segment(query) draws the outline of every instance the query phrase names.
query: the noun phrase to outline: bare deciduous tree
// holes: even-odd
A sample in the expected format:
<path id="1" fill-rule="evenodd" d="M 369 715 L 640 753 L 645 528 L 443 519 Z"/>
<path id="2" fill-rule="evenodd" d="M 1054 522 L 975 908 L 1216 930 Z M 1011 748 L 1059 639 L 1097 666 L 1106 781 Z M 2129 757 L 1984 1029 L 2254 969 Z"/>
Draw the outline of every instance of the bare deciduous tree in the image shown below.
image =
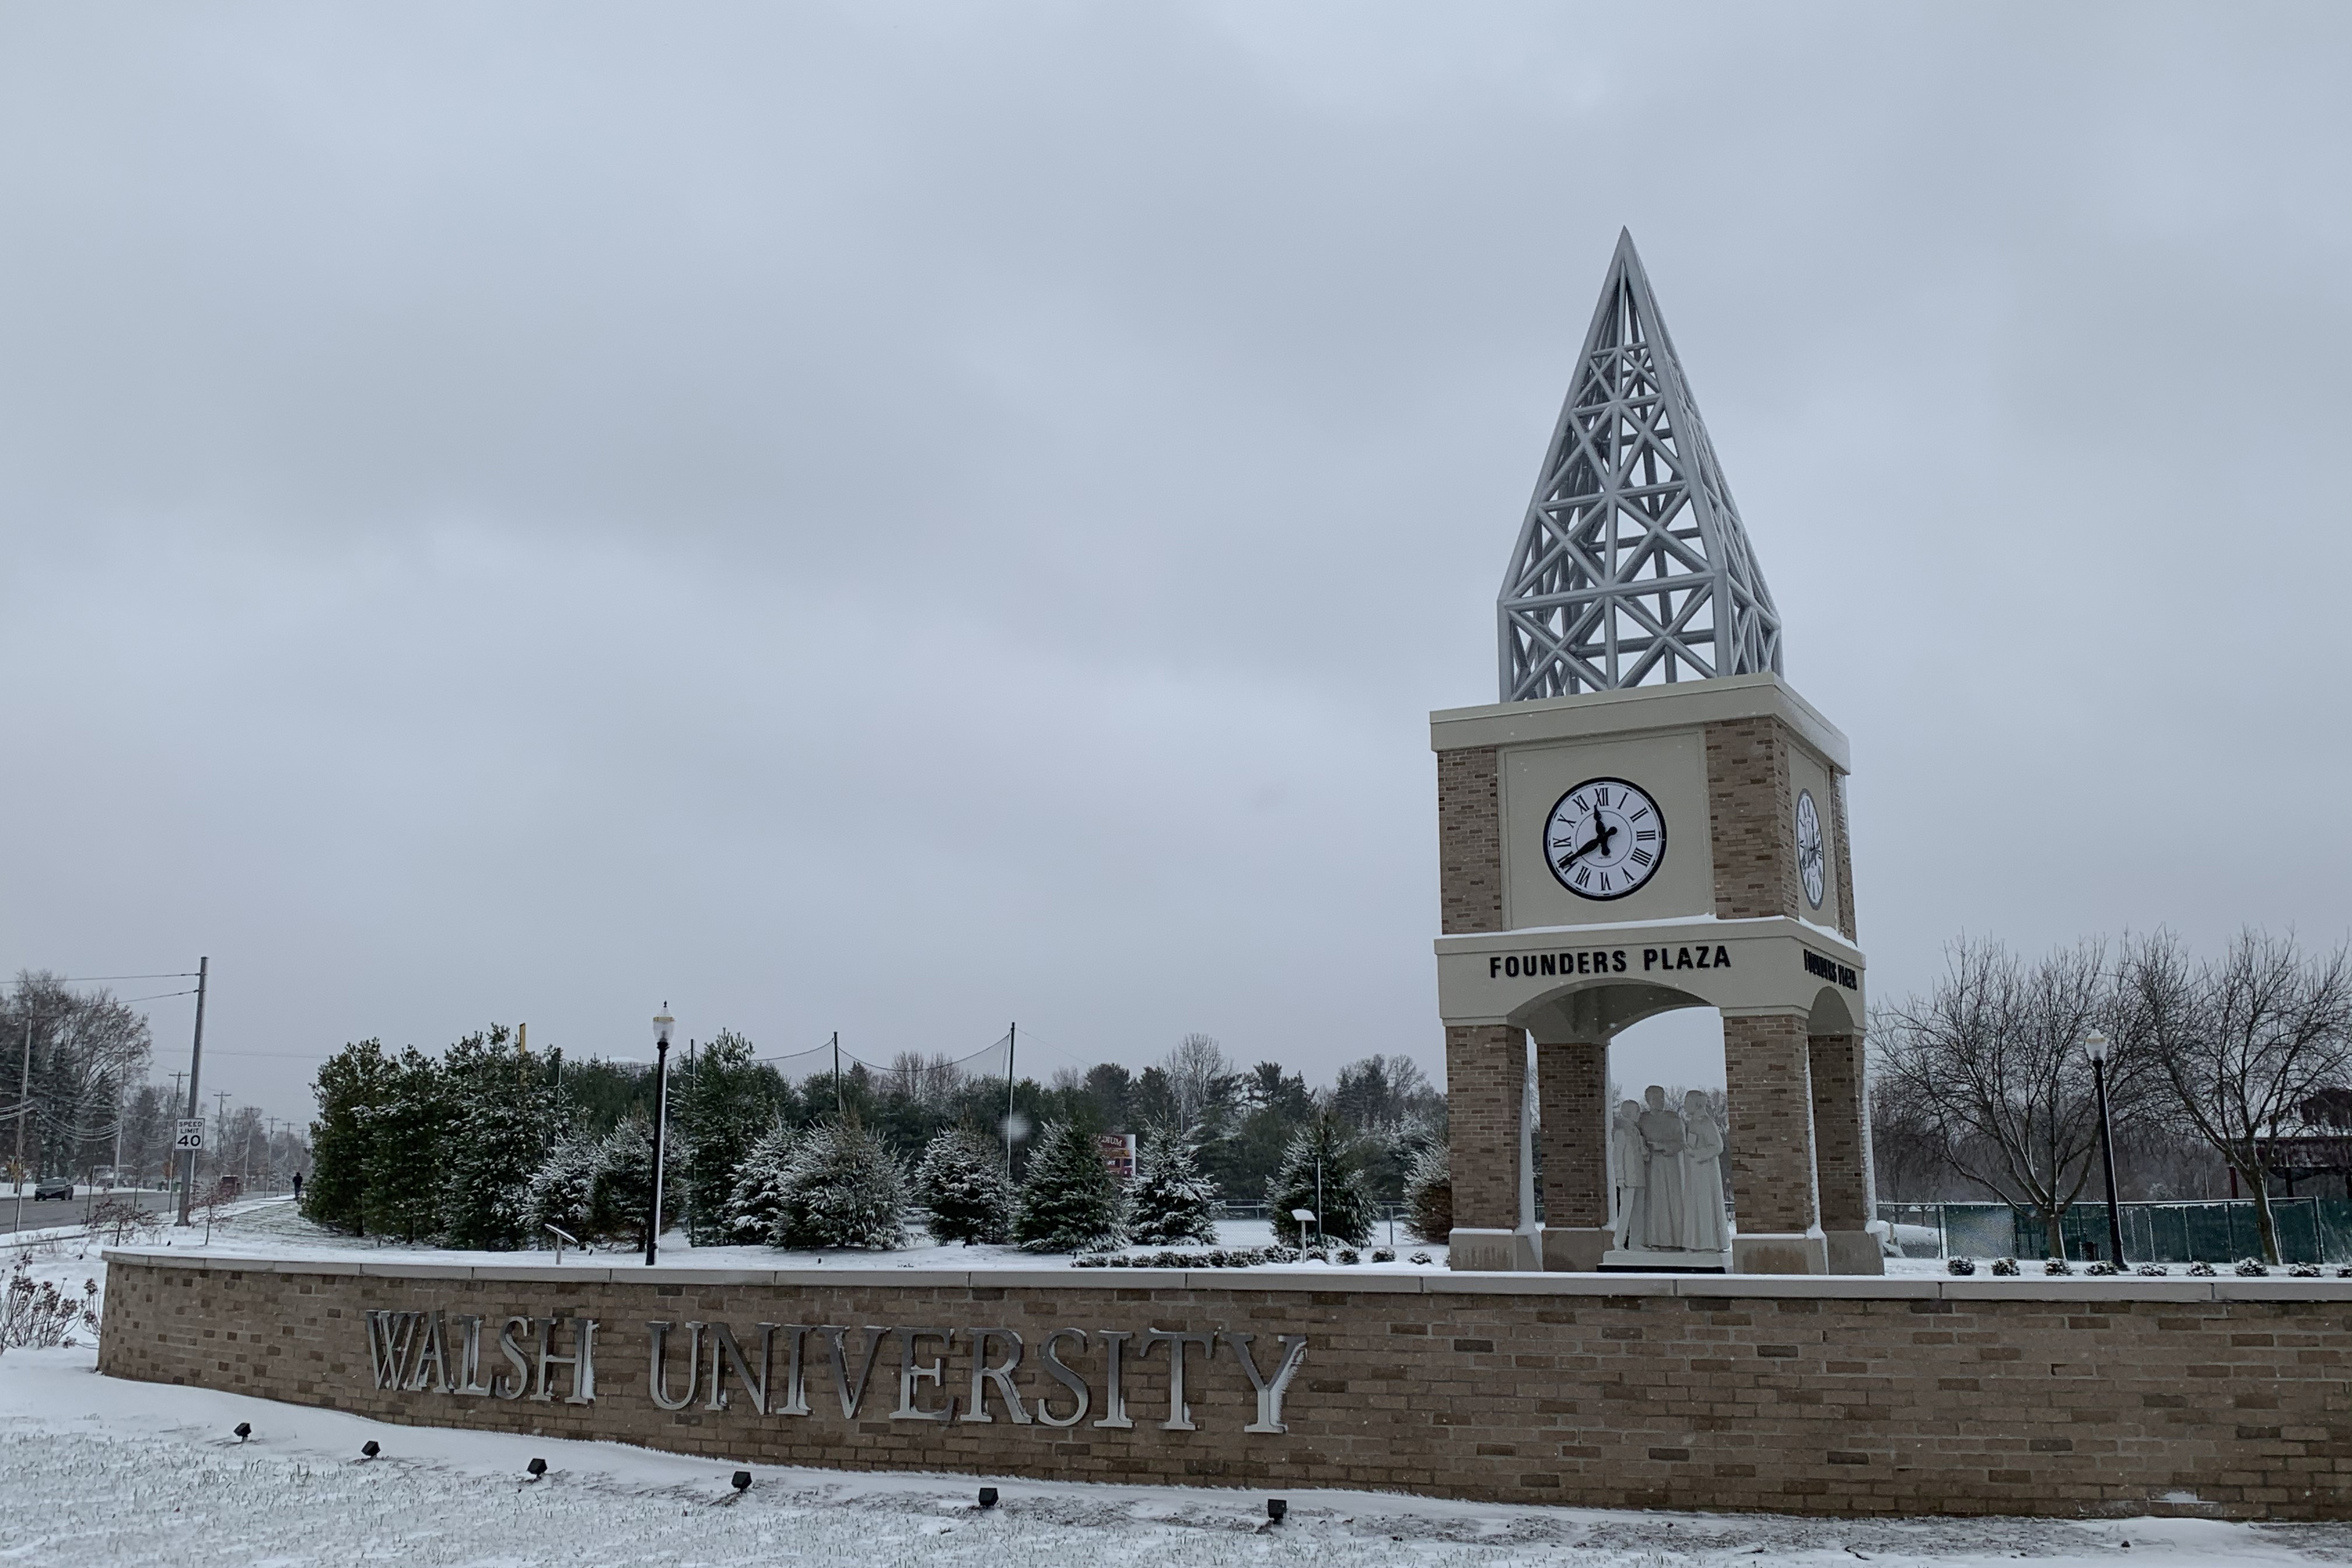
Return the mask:
<path id="1" fill-rule="evenodd" d="M 1201 1128 L 1212 1111 L 1231 1101 L 1239 1084 L 1236 1070 L 1216 1039 L 1202 1033 L 1187 1034 L 1161 1063 L 1174 1098 L 1178 1128 L 1189 1131 Z"/>
<path id="2" fill-rule="evenodd" d="M 2270 1140 L 2299 1120 L 2301 1104 L 2322 1089 L 2340 1086 L 2352 1061 L 2352 961 L 2342 947 L 2325 956 L 2305 954 L 2294 941 L 2245 930 L 2218 961 L 2194 961 L 2173 935 L 2162 932 L 2129 946 L 2123 968 L 2127 1011 L 2121 1034 L 2170 1086 L 2175 1115 L 2221 1156 L 2252 1194 L 2265 1258 L 2281 1261 L 2269 1191 Z"/>
<path id="3" fill-rule="evenodd" d="M 1874 1096 L 1881 1119 L 1899 1121 L 1936 1146 L 1944 1160 L 1967 1180 L 2042 1217 L 2052 1257 L 2063 1253 L 2062 1220 L 2093 1171 L 2099 1128 L 2092 1073 L 2082 1042 L 2094 1028 L 2104 1028 L 2118 1042 L 2108 1064 L 2110 1097 L 2123 1116 L 2130 1116 L 2146 1080 L 2145 1053 L 2116 1026 L 2119 1011 L 2116 982 L 2102 944 L 2084 943 L 2026 964 L 1998 943 L 1962 941 L 1948 949 L 1948 971 L 1930 994 L 1880 1011 L 1871 1023 Z"/>

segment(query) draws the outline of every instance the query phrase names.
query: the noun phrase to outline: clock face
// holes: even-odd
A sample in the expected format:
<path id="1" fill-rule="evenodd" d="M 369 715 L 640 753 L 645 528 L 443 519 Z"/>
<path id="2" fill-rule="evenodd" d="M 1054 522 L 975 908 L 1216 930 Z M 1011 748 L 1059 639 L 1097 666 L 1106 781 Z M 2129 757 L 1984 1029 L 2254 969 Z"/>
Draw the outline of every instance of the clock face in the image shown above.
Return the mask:
<path id="1" fill-rule="evenodd" d="M 1640 787 L 1619 778 L 1591 778 L 1562 795 L 1549 815 L 1544 834 L 1545 858 L 1555 877 L 1571 892 L 1590 900 L 1607 900 L 1621 898 L 1645 885 L 1662 864 L 1666 844 L 1666 826 L 1656 803 Z"/>
<path id="2" fill-rule="evenodd" d="M 1801 791 L 1796 805 L 1796 835 L 1799 864 L 1802 883 L 1809 903 L 1815 909 L 1821 908 L 1824 894 L 1824 842 L 1816 805 L 1809 791 Z"/>

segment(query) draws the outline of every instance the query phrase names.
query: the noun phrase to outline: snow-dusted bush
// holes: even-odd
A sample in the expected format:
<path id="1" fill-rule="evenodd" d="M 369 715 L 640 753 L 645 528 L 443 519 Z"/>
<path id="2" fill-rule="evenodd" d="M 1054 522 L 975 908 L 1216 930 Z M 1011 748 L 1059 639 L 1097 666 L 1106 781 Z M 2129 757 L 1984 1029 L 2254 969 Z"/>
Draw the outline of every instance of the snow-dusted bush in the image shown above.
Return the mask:
<path id="1" fill-rule="evenodd" d="M 2084 1271 L 2089 1276 L 2110 1277 L 2118 1274 L 2116 1267 L 2111 1262 L 2104 1260 L 2094 1260 L 2086 1265 Z"/>
<path id="2" fill-rule="evenodd" d="M 538 1064 L 515 1044 L 502 1026 L 458 1041 L 446 1054 L 441 1069 L 452 1111 L 442 1151 L 441 1234 L 446 1246 L 507 1251 L 529 1243 L 533 1230 L 531 1192 L 534 1177 L 549 1156 L 554 1098 Z"/>
<path id="3" fill-rule="evenodd" d="M 1217 1239 L 1215 1215 L 1222 1196 L 1215 1183 L 1199 1171 L 1189 1143 L 1173 1130 L 1160 1129 L 1147 1134 L 1139 1152 L 1138 1178 L 1129 1195 L 1129 1226 L 1134 1241 L 1144 1244 L 1214 1243 Z"/>
<path id="4" fill-rule="evenodd" d="M 2013 1258 L 2002 1258 L 1994 1260 L 1990 1266 L 1990 1272 L 1997 1277 L 2018 1277 L 2021 1271 L 2018 1260 Z"/>
<path id="5" fill-rule="evenodd" d="M 914 1173 L 913 1193 L 930 1213 L 929 1234 L 936 1243 L 1003 1243 L 1008 1233 L 1014 1194 L 1002 1149 L 986 1136 L 967 1127 L 942 1130 L 927 1146 Z"/>
<path id="6" fill-rule="evenodd" d="M 1391 1247 L 1381 1247 L 1373 1250 L 1370 1256 L 1373 1263 L 1391 1263 L 1396 1260 L 1396 1252 Z"/>
<path id="7" fill-rule="evenodd" d="M 2043 1274 L 2050 1276 L 2072 1275 L 2074 1271 L 2070 1262 L 2062 1258 L 2049 1258 L 2044 1260 Z"/>
<path id="8" fill-rule="evenodd" d="M 1964 1277 L 1972 1276 L 1976 1271 L 1976 1265 L 1973 1258 L 1957 1256 L 1948 1259 L 1947 1268 L 1948 1273 L 1953 1276 Z"/>
<path id="9" fill-rule="evenodd" d="M 1426 1143 L 1413 1152 L 1406 1167 L 1403 1193 L 1407 1212 L 1405 1218 L 1407 1233 L 1417 1241 L 1445 1242 L 1454 1225 L 1454 1207 L 1450 1167 L 1450 1146 L 1444 1142 Z"/>
<path id="10" fill-rule="evenodd" d="M 793 1248 L 887 1250 L 906 1247 L 905 1212 L 908 1196 L 905 1174 L 896 1157 L 878 1136 L 854 1121 L 822 1123 L 802 1134 L 785 1173 L 781 1245 Z"/>
<path id="11" fill-rule="evenodd" d="M 1125 1239 L 1125 1205 L 1119 1182 L 1105 1164 L 1092 1137 L 1075 1122 L 1057 1121 L 1045 1124 L 1032 1150 L 1011 1233 L 1013 1240 L 1024 1249 L 1040 1252 L 1089 1252 L 1118 1246 Z"/>
<path id="12" fill-rule="evenodd" d="M 2212 1278 L 2216 1276 L 2216 1270 L 2210 1263 L 2200 1261 L 2192 1261 L 2185 1271 L 2189 1276 L 2199 1278 Z"/>
<path id="13" fill-rule="evenodd" d="M 2165 1277 L 2168 1275 L 2168 1268 L 2162 1263 L 2148 1262 L 2137 1266 L 2135 1270 L 2136 1274 L 2146 1277 Z"/>
<path id="14" fill-rule="evenodd" d="M 725 1234 L 730 1241 L 744 1245 L 781 1245 L 785 1213 L 788 1173 L 798 1143 L 798 1132 L 780 1115 L 753 1142 L 737 1165 L 726 1211 Z"/>
<path id="15" fill-rule="evenodd" d="M 2288 1272 L 2291 1277 L 2299 1278 L 2323 1278 L 2323 1271 L 2317 1265 L 2299 1263 L 2290 1267 Z"/>
<path id="16" fill-rule="evenodd" d="M 2270 1272 L 2268 1266 L 2259 1259 L 2250 1257 L 2240 1259 L 2234 1266 L 2234 1273 L 2242 1277 L 2263 1277 Z"/>
<path id="17" fill-rule="evenodd" d="M 19 1261 L 0 1294 L 0 1352 L 11 1348 L 52 1348 L 74 1346 L 76 1331 L 86 1331 L 94 1335 L 100 1327 L 99 1287 L 95 1279 L 86 1280 L 79 1299 L 68 1295 L 53 1282 L 34 1282 L 24 1261 Z"/>
<path id="18" fill-rule="evenodd" d="M 530 1180 L 525 1195 L 534 1246 L 548 1246 L 553 1239 L 545 1229 L 551 1224 L 583 1243 L 593 1239 L 596 1178 L 603 1161 L 603 1141 L 590 1134 L 584 1127 L 575 1127 L 559 1141 Z"/>
<path id="19" fill-rule="evenodd" d="M 599 1145 L 588 1231 L 573 1233 L 583 1237 L 628 1241 L 641 1247 L 653 1193 L 653 1128 L 649 1118 L 635 1110 L 615 1124 Z M 664 1139 L 661 1228 L 666 1231 L 676 1225 L 686 1195 L 684 1161 L 675 1141 Z"/>
<path id="20" fill-rule="evenodd" d="M 1279 1225 L 1296 1209 L 1316 1211 L 1318 1237 L 1353 1246 L 1370 1241 L 1374 1225 L 1374 1203 L 1354 1139 L 1334 1116 L 1321 1114 L 1294 1136 L 1267 1187 L 1266 1200 Z"/>
<path id="21" fill-rule="evenodd" d="M 1410 1261 L 1417 1265 L 1428 1265 L 1433 1262 L 1432 1255 L 1424 1251 L 1418 1251 L 1411 1255 Z"/>

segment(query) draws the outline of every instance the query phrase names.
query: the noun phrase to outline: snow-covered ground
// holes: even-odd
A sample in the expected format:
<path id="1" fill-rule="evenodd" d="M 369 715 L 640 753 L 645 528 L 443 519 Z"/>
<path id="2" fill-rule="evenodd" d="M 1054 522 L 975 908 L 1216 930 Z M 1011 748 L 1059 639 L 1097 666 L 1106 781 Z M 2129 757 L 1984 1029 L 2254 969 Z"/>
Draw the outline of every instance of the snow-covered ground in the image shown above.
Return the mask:
<path id="1" fill-rule="evenodd" d="M 207 1239 L 201 1225 L 186 1230 L 169 1226 L 128 1244 L 200 1249 L 209 1256 L 331 1258 L 401 1257 L 425 1261 L 488 1265 L 553 1262 L 552 1250 L 519 1254 L 417 1247 L 334 1235 L 305 1221 L 286 1196 L 249 1200 L 224 1211 Z M 682 1232 L 672 1232 L 661 1241 L 660 1264 L 675 1268 L 797 1269 L 819 1268 L 996 1269 L 1040 1269 L 1069 1266 L 1068 1255 L 1041 1255 L 1003 1246 L 918 1246 L 892 1251 L 784 1251 L 760 1246 L 692 1247 Z M 1416 1244 L 1399 1236 L 1395 1262 L 1370 1263 L 1370 1246 L 1357 1265 L 1302 1265 L 1347 1271 L 1415 1272 L 1445 1268 L 1445 1247 Z M 1218 1246 L 1228 1248 L 1265 1247 L 1275 1240 L 1270 1225 L 1265 1220 L 1222 1221 Z M 633 1251 L 605 1249 L 589 1256 L 599 1262 L 629 1262 L 640 1256 Z M 1385 1226 L 1372 1246 L 1389 1246 Z M 1417 1252 L 1432 1259 L 1425 1266 L 1410 1261 Z M 568 1249 L 565 1260 L 590 1260 Z M 1198 1246 L 1173 1249 L 1189 1253 L 1207 1250 Z M 1129 1254 L 1157 1252 L 1160 1248 L 1136 1247 Z"/>
<path id="2" fill-rule="evenodd" d="M 2049 1565 L 2281 1563 L 2352 1560 L 2352 1528 L 2142 1519 L 2090 1522 L 2005 1520 L 1858 1521 L 1480 1506 L 1377 1494 L 1291 1491 L 1287 1521 L 1267 1529 L 1263 1493 L 995 1480 L 1003 1502 L 985 1512 L 974 1505 L 979 1479 L 866 1475 L 758 1468 L 749 1492 L 730 1502 L 730 1463 L 598 1444 L 397 1426 L 211 1391 L 100 1378 L 91 1349 L 0 1354 L 0 1562 L 55 1568 L 200 1563 L 295 1568 L 374 1561 L 419 1565 L 667 1564 L 1012 1565 L 1149 1562 L 1161 1568 L 1262 1564 L 1318 1568 L 1565 1563 L 1589 1568 L 1690 1563 L 1819 1564 L 1861 1561 L 1973 1568 L 2025 1557 Z M 524 1480 L 531 1457 L 549 1464 L 543 1481 Z"/>
<path id="3" fill-rule="evenodd" d="M 119 1381 L 96 1375 L 94 1345 L 0 1353 L 0 1563 L 69 1568 L 194 1563 L 291 1568 L 363 1562 L 511 1568 L 556 1563 L 722 1565 L 804 1562 L 849 1568 L 942 1568 L 1148 1561 L 1157 1567 L 1500 1568 L 1554 1563 L 1599 1568 L 1734 1563 L 1764 1568 L 1863 1561 L 1972 1568 L 2023 1558 L 2055 1568 L 2122 1562 L 2168 1565 L 2352 1562 L 2352 1526 L 2246 1526 L 2199 1521 L 1916 1520 L 1861 1521 L 1490 1506 L 1342 1491 L 1288 1491 L 1288 1520 L 1267 1528 L 1263 1493 L 755 1468 L 751 1489 L 730 1502 L 730 1463 L 623 1447 L 391 1425 L 213 1391 Z M 284 1205 L 253 1203 L 215 1233 L 215 1248 L 349 1250 L 349 1243 L 303 1237 Z M 96 1246 L 55 1235 L 11 1247 L 35 1275 L 75 1292 L 100 1268 Z M 978 1249 L 940 1248 L 933 1259 L 969 1268 Z M 1001 1489 L 1003 1504 L 983 1512 L 973 1500 L 984 1481 Z M 542 1482 L 523 1479 L 533 1456 L 551 1467 Z M 777 1254 L 740 1249 L 774 1268 Z"/>

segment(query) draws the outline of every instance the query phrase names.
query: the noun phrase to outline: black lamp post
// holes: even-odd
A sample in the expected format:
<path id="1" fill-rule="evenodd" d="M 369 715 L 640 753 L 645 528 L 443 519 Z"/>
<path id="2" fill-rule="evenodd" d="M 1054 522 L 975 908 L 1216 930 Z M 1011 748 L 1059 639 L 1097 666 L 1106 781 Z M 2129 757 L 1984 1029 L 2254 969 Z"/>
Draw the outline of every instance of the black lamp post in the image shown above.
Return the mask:
<path id="1" fill-rule="evenodd" d="M 2085 1050 L 2094 1067 L 2113 1262 L 2119 1269 L 2125 1262 L 2110 1113 L 2103 1068 L 2111 1049 L 2108 1038 L 2102 1031 L 2093 1030 L 2084 1040 Z"/>
<path id="2" fill-rule="evenodd" d="M 653 1019 L 656 1036 L 656 1101 L 654 1123 L 651 1198 L 646 1238 L 646 1264 L 652 1267 L 656 1262 L 663 1195 L 664 1144 L 667 1108 L 667 1058 L 674 1019 L 665 1009 Z"/>

